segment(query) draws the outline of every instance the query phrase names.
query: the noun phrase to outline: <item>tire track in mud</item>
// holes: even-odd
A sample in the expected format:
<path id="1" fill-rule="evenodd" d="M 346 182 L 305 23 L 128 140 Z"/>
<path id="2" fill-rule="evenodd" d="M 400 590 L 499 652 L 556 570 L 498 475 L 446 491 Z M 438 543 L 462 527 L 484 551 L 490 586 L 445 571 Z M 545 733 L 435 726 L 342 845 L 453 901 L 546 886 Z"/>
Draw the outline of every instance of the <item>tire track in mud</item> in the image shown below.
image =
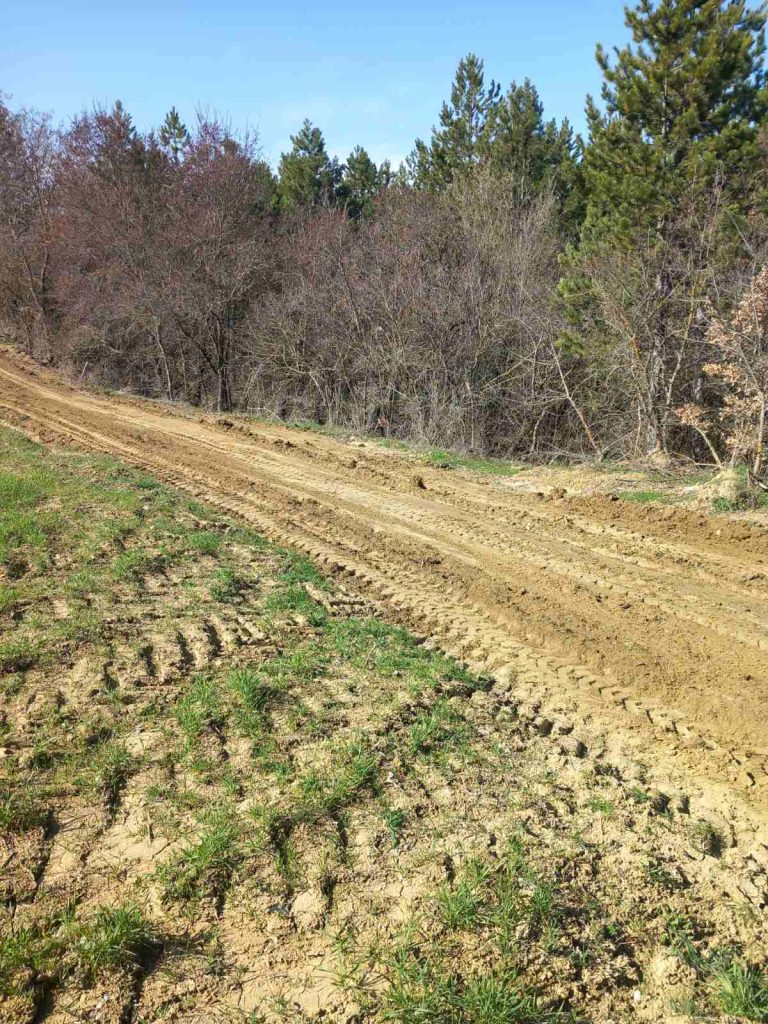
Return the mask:
<path id="1" fill-rule="evenodd" d="M 8 421 L 42 437 L 116 455 L 253 524 L 270 539 L 300 549 L 328 569 L 344 575 L 351 588 L 378 601 L 383 614 L 411 626 L 512 688 L 524 714 L 567 721 L 592 752 L 652 762 L 659 777 L 685 777 L 706 803 L 731 808 L 738 818 L 742 801 L 768 810 L 768 733 L 763 699 L 768 693 L 768 605 L 764 559 L 722 543 L 673 542 L 620 525 L 595 523 L 586 516 L 505 489 L 434 471 L 423 493 L 410 484 L 413 464 L 390 454 L 351 460 L 354 449 L 323 437 L 296 444 L 282 427 L 233 431 L 202 419 L 175 417 L 147 402 L 98 399 L 59 385 L 0 355 L 0 409 Z"/>

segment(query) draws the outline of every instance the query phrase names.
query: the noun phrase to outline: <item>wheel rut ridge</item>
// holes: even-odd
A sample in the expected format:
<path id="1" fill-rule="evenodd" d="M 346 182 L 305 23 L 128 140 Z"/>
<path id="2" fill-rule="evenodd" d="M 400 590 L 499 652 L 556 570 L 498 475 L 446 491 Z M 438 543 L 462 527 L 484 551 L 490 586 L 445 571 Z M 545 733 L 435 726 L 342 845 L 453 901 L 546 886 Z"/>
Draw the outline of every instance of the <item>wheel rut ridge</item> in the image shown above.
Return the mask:
<path id="1" fill-rule="evenodd" d="M 662 611 L 669 616 L 693 623 L 712 631 L 729 640 L 733 639 L 763 650 L 768 650 L 768 637 L 762 635 L 767 623 L 759 621 L 745 606 L 740 610 L 742 617 L 750 620 L 748 629 L 720 624 L 716 608 L 709 609 L 709 614 L 703 614 L 695 607 L 681 607 L 681 603 L 686 606 L 706 604 L 707 600 L 698 594 L 668 593 L 659 581 L 657 572 L 652 584 L 664 594 L 663 598 L 640 592 L 632 584 L 631 578 L 621 574 L 621 562 L 628 561 L 637 566 L 640 560 L 619 558 L 603 549 L 578 545 L 569 538 L 557 539 L 563 545 L 585 548 L 589 556 L 602 555 L 610 559 L 613 575 L 621 575 L 621 583 L 551 557 L 541 558 L 532 553 L 523 556 L 521 552 L 532 549 L 518 534 L 513 539 L 518 550 L 516 562 L 524 562 L 549 574 L 556 573 L 582 586 L 639 602 Z M 456 528 L 455 523 L 442 518 L 442 522 L 447 532 L 466 540 L 468 533 Z M 223 445 L 216 445 L 208 442 L 206 446 L 230 457 L 243 458 Z M 718 565 L 721 571 L 717 581 L 718 585 L 735 589 L 734 584 L 723 578 L 722 569 L 726 566 L 721 558 Z M 482 535 L 482 528 L 475 520 L 472 524 L 474 550 L 480 550 L 476 540 Z M 61 424 L 71 431 L 78 432 L 84 441 L 94 436 L 92 432 L 84 436 L 75 424 L 65 420 Z M 526 515 L 539 521 L 551 522 L 533 512 L 527 510 Z M 404 515 L 400 512 L 399 520 L 418 520 L 418 514 Z M 747 600 L 755 595 L 739 587 L 737 592 Z M 100 444 L 107 443 L 107 438 L 100 436 Z M 510 551 L 504 551 L 505 558 L 510 558 Z M 382 515 L 381 500 L 377 511 Z M 429 543 L 429 538 L 417 538 Z M 286 486 L 285 493 L 291 493 Z"/>
<path id="2" fill-rule="evenodd" d="M 691 607 L 681 607 L 680 602 L 687 606 L 701 603 L 701 598 L 694 594 L 670 594 L 655 580 L 654 585 L 665 594 L 663 598 L 639 591 L 626 576 L 620 575 L 620 583 L 557 559 L 537 556 L 531 551 L 531 545 L 517 539 L 517 557 L 505 550 L 502 556 L 512 570 L 517 564 L 525 563 L 547 573 L 556 573 L 581 586 L 647 605 L 675 618 L 701 626 L 729 640 L 735 640 L 762 650 L 768 650 L 768 636 L 763 635 L 766 623 L 760 622 L 745 606 L 741 611 L 742 615 L 750 619 L 750 629 L 736 628 L 727 624 L 720 624 L 714 607 L 705 615 Z M 482 526 L 478 526 L 470 544 L 468 532 L 455 527 L 454 523 L 446 519 L 433 520 L 433 525 L 439 521 L 448 534 L 459 539 L 462 544 L 480 553 L 476 538 L 484 536 Z M 97 449 L 112 443 L 106 436 L 84 431 L 71 421 L 58 417 L 59 424 L 82 443 L 92 443 L 94 438 L 98 440 Z M 429 537 L 414 534 L 415 540 L 429 544 Z M 226 446 L 210 446 L 223 453 L 227 453 Z M 141 457 L 136 449 L 130 448 L 133 458 Z M 399 518 L 412 521 L 417 517 L 413 514 Z M 290 494 L 290 488 L 284 487 L 284 494 Z M 130 446 L 120 446 L 124 453 Z M 619 570 L 615 567 L 614 574 L 619 576 Z M 492 542 L 486 538 L 486 547 Z"/>
<path id="3" fill-rule="evenodd" d="M 261 532 L 278 543 L 297 548 L 323 566 L 346 574 L 353 584 L 375 592 L 384 611 L 391 605 L 406 616 L 406 621 L 428 631 L 449 653 L 453 653 L 479 671 L 491 671 L 501 679 L 515 678 L 517 694 L 526 701 L 533 717 L 548 712 L 563 720 L 564 704 L 570 697 L 573 703 L 565 712 L 577 713 L 583 726 L 589 729 L 591 716 L 585 705 L 586 700 L 600 711 L 607 702 L 630 712 L 665 731 L 699 743 L 709 751 L 717 751 L 736 766 L 745 759 L 721 747 L 684 722 L 681 716 L 661 711 L 633 698 L 630 692 L 596 676 L 584 667 L 572 665 L 511 640 L 501 624 L 480 627 L 465 624 L 457 607 L 448 605 L 444 589 L 430 599 L 424 594 L 424 581 L 416 574 L 401 570 L 395 580 L 370 567 L 341 556 L 338 548 L 330 546 L 317 537 L 312 541 L 306 539 L 307 526 L 303 524 L 296 530 L 281 528 L 273 517 L 257 511 L 251 502 L 232 496 L 223 499 L 213 489 L 217 485 L 200 474 L 190 474 L 194 481 L 185 485 L 187 490 L 230 515 L 242 518 L 258 526 Z M 95 450 L 107 445 L 170 483 L 180 483 L 168 460 L 157 457 L 147 458 L 128 446 L 100 438 Z M 478 615 L 486 616 L 486 610 L 475 604 L 472 609 Z M 79 430 L 83 440 L 93 440 L 92 434 Z M 588 697 L 584 691 L 585 685 L 594 691 Z M 228 642 L 235 643 L 234 637 L 227 636 Z"/>
<path id="4" fill-rule="evenodd" d="M 766 770 L 749 755 L 719 744 L 686 723 L 683 715 L 651 706 L 607 677 L 598 676 L 587 668 L 557 658 L 510 637 L 503 621 L 494 621 L 487 608 L 475 603 L 468 610 L 457 589 L 454 595 L 399 564 L 389 575 L 366 562 L 363 551 L 341 537 L 319 537 L 299 515 L 289 516 L 270 506 L 268 487 L 259 495 L 232 494 L 221 481 L 129 443 L 82 425 L 65 416 L 36 412 L 23 402 L 3 399 L 2 405 L 15 417 L 25 417 L 28 429 L 59 432 L 62 439 L 96 451 L 108 451 L 148 470 L 170 483 L 181 486 L 225 512 L 247 520 L 273 541 L 300 549 L 325 568 L 344 575 L 363 600 L 373 595 L 382 609 L 429 634 L 448 650 L 482 671 L 491 672 L 501 681 L 515 678 L 515 690 L 539 713 L 572 714 L 593 749 L 617 747 L 605 711 L 607 706 L 621 711 L 621 733 L 635 753 L 652 737 L 658 741 L 658 730 L 715 754 L 721 778 L 723 764 L 744 774 L 743 765 L 748 763 L 753 785 L 763 791 Z M 666 758 L 668 764 L 689 759 L 673 755 Z"/>
<path id="5" fill-rule="evenodd" d="M 158 475 L 163 475 L 171 482 L 179 482 L 174 471 L 169 472 L 169 462 L 159 458 L 149 458 L 131 446 L 114 442 L 111 438 L 83 428 L 61 417 L 56 417 L 57 425 L 67 431 L 73 439 L 98 451 L 107 448 L 146 468 L 151 466 Z M 186 473 L 195 483 L 192 488 L 197 495 L 237 515 L 253 520 L 253 509 L 251 504 L 242 502 L 232 503 L 222 502 L 213 497 L 217 482 L 208 480 L 202 474 Z M 259 521 L 263 531 L 283 543 L 289 543 L 300 547 L 308 553 L 316 557 L 317 553 L 292 532 L 276 531 L 273 519 L 261 516 Z M 634 708 L 642 708 L 650 721 L 659 722 L 671 731 L 678 731 L 673 723 L 680 720 L 679 716 L 672 717 L 635 700 L 633 704 Z M 553 659 L 549 660 L 558 667 L 557 675 L 561 683 L 571 674 L 578 682 L 594 677 L 585 669 L 577 666 L 572 673 Z M 513 647 L 517 658 L 532 664 L 540 671 L 546 662 L 540 657 L 531 659 L 526 657 L 527 647 L 515 643 Z M 441 593 L 441 606 L 435 608 L 435 614 L 444 614 L 445 592 Z M 608 588 L 628 595 L 628 590 L 607 582 Z M 694 728 L 687 726 L 683 735 L 690 737 L 699 735 Z M 452 631 L 437 627 L 444 637 L 450 640 L 454 637 Z M 663 609 L 665 604 L 652 598 L 644 600 Z M 544 569 L 548 564 L 545 559 L 536 559 L 535 564 Z M 580 582 L 588 578 L 585 574 L 574 573 Z M 483 609 L 476 605 L 474 611 L 484 614 Z M 700 624 L 708 624 L 707 619 L 699 618 Z M 414 581 L 417 587 L 423 586 L 423 581 Z M 391 594 L 389 602 L 399 604 Z M 709 741 L 705 741 L 713 749 L 716 745 Z M 505 646 L 510 647 L 510 641 L 505 638 Z M 49 418 L 41 422 L 47 426 Z M 360 572 L 352 572 L 358 577 Z"/>

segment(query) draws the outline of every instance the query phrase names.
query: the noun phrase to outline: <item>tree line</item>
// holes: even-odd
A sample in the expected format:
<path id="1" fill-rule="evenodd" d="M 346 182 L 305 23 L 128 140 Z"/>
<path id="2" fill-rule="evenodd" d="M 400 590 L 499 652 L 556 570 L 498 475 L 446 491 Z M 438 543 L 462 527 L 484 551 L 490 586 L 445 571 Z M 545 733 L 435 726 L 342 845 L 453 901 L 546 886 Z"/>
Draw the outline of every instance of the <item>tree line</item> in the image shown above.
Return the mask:
<path id="1" fill-rule="evenodd" d="M 256 137 L 234 133 L 224 119 L 200 114 L 189 128 L 173 107 L 157 130 L 140 133 L 122 104 L 85 113 L 60 130 L 48 116 L 0 103 L 0 319 L 4 334 L 38 358 L 66 366 L 100 385 L 208 407 L 296 418 L 487 453 L 536 457 L 685 457 L 700 462 L 746 460 L 758 475 L 762 469 L 768 395 L 768 91 L 764 65 L 766 13 L 740 0 L 642 0 L 625 13 L 632 42 L 609 53 L 596 48 L 604 83 L 600 100 L 587 99 L 588 138 L 577 137 L 568 123 L 547 120 L 536 88 L 529 80 L 501 89 L 474 54 L 463 59 L 432 132 L 396 170 L 356 147 L 344 163 L 329 156 L 320 128 L 305 120 L 274 170 L 262 159 Z"/>

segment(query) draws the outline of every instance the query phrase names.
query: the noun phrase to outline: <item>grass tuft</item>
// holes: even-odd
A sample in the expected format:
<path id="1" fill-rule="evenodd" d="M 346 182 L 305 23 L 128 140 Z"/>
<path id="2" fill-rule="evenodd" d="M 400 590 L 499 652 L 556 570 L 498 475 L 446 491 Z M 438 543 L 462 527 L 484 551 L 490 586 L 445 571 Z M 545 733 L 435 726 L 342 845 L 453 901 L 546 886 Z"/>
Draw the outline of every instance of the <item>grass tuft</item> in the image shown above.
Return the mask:
<path id="1" fill-rule="evenodd" d="M 16 833 L 22 833 L 35 828 L 44 827 L 47 823 L 49 816 L 48 808 L 41 801 L 32 788 L 23 787 L 19 782 L 14 788 L 3 786 L 0 790 L 0 830 Z"/>
<path id="2" fill-rule="evenodd" d="M 111 968 L 137 965 L 154 943 L 152 932 L 140 908 L 129 903 L 116 907 L 105 907 L 100 909 L 93 920 L 80 928 L 73 952 L 80 970 L 88 979 L 93 979 L 101 973 Z"/>
<path id="3" fill-rule="evenodd" d="M 210 674 L 200 674 L 193 677 L 190 687 L 177 704 L 176 717 L 184 733 L 187 750 L 191 749 L 197 739 L 204 730 L 217 724 L 221 716 L 220 692 L 217 683 Z"/>
<path id="4" fill-rule="evenodd" d="M 220 900 L 228 889 L 232 875 L 242 860 L 241 837 L 240 829 L 232 808 L 225 806 L 208 811 L 203 818 L 202 827 L 197 839 L 160 868 L 157 874 L 163 888 L 163 897 L 166 902 L 188 902 L 208 897 Z"/>
<path id="5" fill-rule="evenodd" d="M 711 985 L 715 1002 L 724 1013 L 749 1021 L 768 1022 L 768 974 L 756 968 L 733 962 L 729 967 L 714 970 L 711 977 Z"/>

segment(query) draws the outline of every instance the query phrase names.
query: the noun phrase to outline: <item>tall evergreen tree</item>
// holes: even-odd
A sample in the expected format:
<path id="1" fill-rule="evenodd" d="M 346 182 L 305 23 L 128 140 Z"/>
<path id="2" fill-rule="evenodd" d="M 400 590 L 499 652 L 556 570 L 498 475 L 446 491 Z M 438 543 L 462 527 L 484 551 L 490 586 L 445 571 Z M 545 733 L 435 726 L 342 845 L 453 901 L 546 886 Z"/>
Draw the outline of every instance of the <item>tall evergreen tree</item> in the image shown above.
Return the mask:
<path id="1" fill-rule="evenodd" d="M 723 177 L 734 200 L 740 199 L 757 155 L 757 129 L 767 110 L 763 68 L 765 13 L 747 8 L 746 0 L 659 0 L 642 0 L 635 9 L 626 9 L 626 20 L 635 44 L 616 50 L 614 63 L 599 45 L 596 56 L 603 73 L 603 112 L 589 97 L 587 111 L 591 141 L 583 164 L 588 198 L 586 234 L 630 231 L 638 227 L 662 230 L 666 216 L 692 188 L 706 188 L 717 174 Z"/>
<path id="2" fill-rule="evenodd" d="M 371 213 L 374 198 L 385 185 L 389 169 L 383 166 L 381 172 L 364 148 L 356 146 L 350 155 L 344 167 L 342 183 L 339 190 L 339 195 L 353 220 Z"/>
<path id="3" fill-rule="evenodd" d="M 514 82 L 494 109 L 484 143 L 485 156 L 495 173 L 513 176 L 522 191 L 535 192 L 545 187 L 554 189 L 570 227 L 578 225 L 580 204 L 579 176 L 576 158 L 578 143 L 567 120 L 558 125 L 554 119 L 545 122 L 543 106 L 537 90 L 527 78 L 520 86 Z"/>
<path id="4" fill-rule="evenodd" d="M 189 144 L 191 138 L 174 105 L 167 114 L 159 132 L 159 140 L 164 149 L 170 152 L 174 163 L 178 165 L 182 153 Z"/>
<path id="5" fill-rule="evenodd" d="M 319 205 L 331 205 L 335 200 L 341 180 L 342 170 L 336 158 L 331 159 L 328 155 L 322 132 L 306 118 L 298 133 L 291 137 L 292 147 L 290 152 L 282 154 L 279 165 L 279 202 L 286 211 Z"/>
<path id="6" fill-rule="evenodd" d="M 537 182 L 545 178 L 549 165 L 557 159 L 552 151 L 558 140 L 557 125 L 552 121 L 545 127 L 542 104 L 535 86 L 527 79 L 520 85 L 512 83 L 507 93 L 494 109 L 491 136 L 486 143 L 490 161 L 494 168 Z"/>
<path id="7" fill-rule="evenodd" d="M 614 52 L 613 61 L 600 46 L 596 56 L 603 73 L 603 111 L 588 98 L 589 143 L 582 166 L 587 207 L 579 247 L 567 255 L 568 274 L 560 285 L 574 328 L 570 338 L 581 346 L 623 343 L 635 384 L 651 447 L 666 450 L 681 382 L 695 382 L 693 342 L 703 300 L 705 272 L 710 274 L 716 255 L 709 246 L 700 258 L 692 255 L 701 241 L 695 234 L 710 212 L 715 182 L 721 191 L 720 207 L 728 209 L 728 223 L 747 211 L 758 155 L 758 128 L 767 111 L 763 67 L 765 12 L 748 8 L 745 0 L 641 0 L 625 14 L 634 42 Z"/>
<path id="8" fill-rule="evenodd" d="M 442 190 L 468 169 L 480 162 L 492 118 L 499 103 L 500 86 L 493 81 L 486 86 L 483 61 L 471 53 L 460 61 L 452 88 L 450 103 L 443 103 L 440 115 L 440 128 L 435 128 L 429 145 L 418 139 L 409 160 L 411 174 L 417 187 L 437 191 Z"/>

